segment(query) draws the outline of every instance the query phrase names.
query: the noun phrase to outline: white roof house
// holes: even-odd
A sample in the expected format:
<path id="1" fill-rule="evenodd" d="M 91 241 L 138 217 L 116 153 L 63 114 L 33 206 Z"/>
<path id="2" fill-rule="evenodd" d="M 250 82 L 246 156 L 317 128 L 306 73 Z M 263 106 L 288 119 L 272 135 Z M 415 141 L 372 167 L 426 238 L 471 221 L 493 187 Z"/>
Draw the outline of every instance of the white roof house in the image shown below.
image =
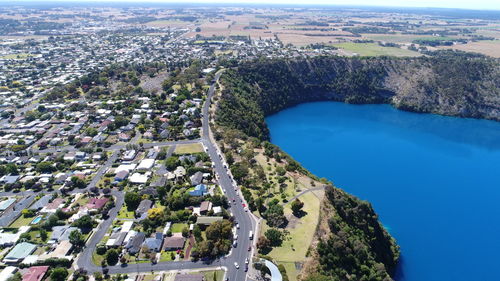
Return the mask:
<path id="1" fill-rule="evenodd" d="M 154 159 L 143 159 L 139 164 L 137 167 L 137 170 L 140 171 L 147 171 L 153 168 L 155 161 Z"/>
<path id="2" fill-rule="evenodd" d="M 136 168 L 136 164 L 123 164 L 119 166 L 115 169 L 115 174 L 116 174 L 121 171 L 125 170 L 130 172 L 131 171 L 135 169 Z"/>
<path id="3" fill-rule="evenodd" d="M 17 267 L 12 266 L 8 266 L 0 272 L 0 281 L 5 281 L 7 280 L 18 270 Z"/>
<path id="4" fill-rule="evenodd" d="M 135 173 L 131 176 L 130 175 L 129 180 L 131 183 L 138 184 L 145 184 L 147 181 L 149 177 L 150 173 L 140 174 L 142 173 Z"/>

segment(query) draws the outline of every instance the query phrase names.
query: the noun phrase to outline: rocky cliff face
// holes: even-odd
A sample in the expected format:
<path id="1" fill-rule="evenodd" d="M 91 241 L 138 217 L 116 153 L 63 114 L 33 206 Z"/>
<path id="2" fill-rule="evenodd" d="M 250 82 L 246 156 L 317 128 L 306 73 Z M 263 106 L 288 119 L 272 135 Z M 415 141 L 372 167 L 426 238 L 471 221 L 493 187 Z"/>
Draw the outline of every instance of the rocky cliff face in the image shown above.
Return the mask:
<path id="1" fill-rule="evenodd" d="M 358 58 L 320 57 L 308 59 L 286 59 L 257 61 L 245 63 L 233 71 L 229 71 L 225 76 L 239 79 L 238 87 L 243 86 L 235 97 L 233 92 L 226 92 L 226 98 L 249 98 L 266 115 L 303 102 L 324 100 L 341 101 L 351 103 L 389 103 L 403 110 L 464 117 L 481 118 L 500 121 L 500 61 L 487 57 L 451 52 L 444 52 L 432 57 L 410 58 Z"/>

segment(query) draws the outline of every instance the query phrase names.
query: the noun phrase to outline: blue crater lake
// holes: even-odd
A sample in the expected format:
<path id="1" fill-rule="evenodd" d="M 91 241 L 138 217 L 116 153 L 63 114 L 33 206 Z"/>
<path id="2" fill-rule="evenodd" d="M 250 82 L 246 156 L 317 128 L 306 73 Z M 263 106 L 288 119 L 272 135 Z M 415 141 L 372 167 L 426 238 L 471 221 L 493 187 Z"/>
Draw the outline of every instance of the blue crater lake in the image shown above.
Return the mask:
<path id="1" fill-rule="evenodd" d="M 334 102 L 317 102 L 304 104 L 280 112 L 265 119 L 271 132 L 271 140 L 316 175 L 327 178 L 337 186 L 359 197 L 372 203 L 383 224 L 396 239 L 402 250 L 402 259 L 395 279 L 401 281 L 479 281 L 500 280 L 500 156 L 500 122 L 466 119 L 400 111 L 388 105 L 352 105 Z"/>

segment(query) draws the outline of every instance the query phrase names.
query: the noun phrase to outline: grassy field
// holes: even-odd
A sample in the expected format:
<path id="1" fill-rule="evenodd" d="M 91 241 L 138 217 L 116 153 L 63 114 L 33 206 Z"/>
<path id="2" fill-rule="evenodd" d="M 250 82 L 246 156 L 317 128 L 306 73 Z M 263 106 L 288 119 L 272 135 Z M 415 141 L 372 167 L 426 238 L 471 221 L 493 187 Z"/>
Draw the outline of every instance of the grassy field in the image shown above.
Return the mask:
<path id="1" fill-rule="evenodd" d="M 177 145 L 174 152 L 176 154 L 187 154 L 203 152 L 203 147 L 202 145 L 198 143 L 193 143 L 195 144 L 185 144 Z"/>
<path id="2" fill-rule="evenodd" d="M 313 192 L 309 192 L 299 198 L 304 204 L 303 210 L 305 214 L 302 218 L 297 218 L 293 215 L 289 204 L 285 206 L 285 214 L 289 220 L 288 226 L 285 229 L 290 232 L 287 238 L 280 247 L 273 248 L 273 249 L 268 255 L 278 262 L 283 264 L 287 270 L 287 274 L 291 280 L 296 280 L 298 272 L 295 267 L 295 262 L 303 262 L 305 259 L 307 251 L 312 241 L 315 232 L 320 210 L 320 200 Z M 265 225 L 262 229 L 263 234 L 267 228 Z"/>
<path id="3" fill-rule="evenodd" d="M 211 280 L 218 281 L 222 281 L 224 276 L 224 271 L 220 270 L 216 270 L 218 271 L 206 271 L 200 272 L 205 276 L 205 280 L 206 280 L 213 281 Z M 215 275 L 215 280 L 214 277 L 214 273 Z"/>
<path id="4" fill-rule="evenodd" d="M 186 224 L 180 223 L 174 223 L 171 227 L 170 229 L 172 233 L 178 233 L 183 232 L 181 231 L 185 228 L 187 228 L 190 227 Z"/>
<path id="5" fill-rule="evenodd" d="M 18 228 L 22 226 L 28 226 L 35 217 L 30 217 L 26 218 L 22 215 L 17 219 L 10 225 L 9 224 L 9 228 Z"/>
<path id="6" fill-rule="evenodd" d="M 26 53 L 21 53 L 19 54 L 12 54 L 1 56 L 0 55 L 0 59 L 6 59 L 23 60 L 33 55 Z"/>
<path id="7" fill-rule="evenodd" d="M 286 229 L 290 232 L 290 234 L 280 247 L 274 248 L 268 255 L 275 259 L 275 260 L 292 262 L 299 261 L 303 261 L 306 255 L 307 250 L 312 240 L 319 215 L 320 203 L 319 199 L 310 191 L 299 198 L 305 204 L 303 209 L 306 214 L 300 218 L 293 217 L 289 203 L 285 208 L 285 214 L 289 219 L 289 223 Z"/>
<path id="8" fill-rule="evenodd" d="M 132 211 L 128 211 L 126 205 L 124 204 L 120 210 L 117 216 L 118 219 L 134 219 L 134 212 Z"/>
<path id="9" fill-rule="evenodd" d="M 460 44 L 452 46 L 440 47 L 438 48 L 441 49 L 446 49 L 450 48 L 469 52 L 475 52 L 494 57 L 499 58 L 500 58 L 500 40 L 483 40 L 485 41 L 470 42 L 466 44 Z"/>
<path id="10" fill-rule="evenodd" d="M 172 254 L 173 252 L 175 258 L 175 253 L 177 252 L 173 251 L 162 251 L 161 254 L 160 258 L 160 262 L 168 261 L 172 261 L 173 260 L 172 258 Z"/>
<path id="11" fill-rule="evenodd" d="M 410 43 L 414 40 L 422 39 L 423 40 L 451 40 L 459 37 L 440 37 L 420 35 L 400 34 L 361 34 L 364 38 L 377 41 L 381 41 L 389 43 Z"/>
<path id="12" fill-rule="evenodd" d="M 92 255 L 92 260 L 94 264 L 100 266 L 102 261 L 105 259 L 105 255 L 98 255 L 95 250 L 94 252 L 93 250 Z"/>
<path id="13" fill-rule="evenodd" d="M 362 56 L 396 56 L 400 57 L 407 56 L 418 56 L 421 55 L 417 52 L 411 51 L 406 49 L 402 49 L 394 47 L 384 47 L 379 45 L 375 43 L 362 43 L 344 42 L 346 43 L 333 44 L 333 46 L 340 48 L 348 52 Z"/>

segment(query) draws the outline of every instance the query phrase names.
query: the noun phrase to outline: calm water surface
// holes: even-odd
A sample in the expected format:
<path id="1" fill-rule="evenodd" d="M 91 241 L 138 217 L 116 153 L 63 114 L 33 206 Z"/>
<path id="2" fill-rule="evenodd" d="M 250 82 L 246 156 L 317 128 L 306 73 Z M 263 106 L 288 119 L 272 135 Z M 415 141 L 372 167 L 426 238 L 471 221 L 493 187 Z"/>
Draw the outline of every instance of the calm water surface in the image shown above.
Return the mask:
<path id="1" fill-rule="evenodd" d="M 402 262 L 396 279 L 402 281 L 475 281 L 500 280 L 500 122 L 465 119 L 399 111 L 387 105 L 351 105 L 333 102 L 318 102 L 305 104 L 285 110 L 266 119 L 271 132 L 272 142 L 278 145 L 316 175 L 332 180 L 336 185 L 355 195 L 372 203 L 382 222 L 399 243 L 402 250 Z"/>

